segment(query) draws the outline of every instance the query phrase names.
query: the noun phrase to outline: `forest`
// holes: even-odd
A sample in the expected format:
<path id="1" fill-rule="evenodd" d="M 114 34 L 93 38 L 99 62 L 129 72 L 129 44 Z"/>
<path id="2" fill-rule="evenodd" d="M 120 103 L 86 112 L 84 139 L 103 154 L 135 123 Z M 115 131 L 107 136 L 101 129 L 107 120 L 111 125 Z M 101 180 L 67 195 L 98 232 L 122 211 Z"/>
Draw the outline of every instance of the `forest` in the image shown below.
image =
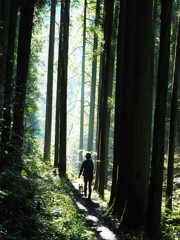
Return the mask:
<path id="1" fill-rule="evenodd" d="M 65 239 L 76 240 L 96 239 L 125 240 L 154 240 L 159 239 L 176 240 L 180 239 L 180 69 L 180 0 L 33 0 L 0 0 L 0 204 L 0 239 L 47 240 Z M 91 154 L 94 165 L 93 194 L 90 202 L 85 201 L 74 186 L 83 183 L 83 178 L 78 178 L 81 165 L 87 152 Z M 88 212 L 97 214 L 103 223 L 110 227 L 117 237 L 111 238 L 100 236 L 103 231 L 96 221 L 92 222 L 85 217 L 85 210 L 79 209 L 78 201 L 84 202 Z"/>

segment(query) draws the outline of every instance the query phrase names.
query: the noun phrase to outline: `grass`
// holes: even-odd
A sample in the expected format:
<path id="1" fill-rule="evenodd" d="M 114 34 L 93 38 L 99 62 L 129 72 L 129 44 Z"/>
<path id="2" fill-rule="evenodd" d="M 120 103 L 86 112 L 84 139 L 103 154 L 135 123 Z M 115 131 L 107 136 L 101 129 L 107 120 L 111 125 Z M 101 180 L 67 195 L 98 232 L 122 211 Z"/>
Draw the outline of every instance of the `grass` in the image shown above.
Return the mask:
<path id="1" fill-rule="evenodd" d="M 162 215 L 162 224 L 161 222 L 162 228 L 162 233 L 164 237 L 164 239 L 173 240 L 179 240 L 180 238 L 180 214 L 179 216 L 180 210 L 180 204 L 179 206 L 180 200 L 179 202 L 180 193 L 179 189 L 175 189 L 177 190 L 174 190 L 173 203 L 173 210 L 171 213 L 167 214 L 167 212 L 165 208 L 165 198 L 163 198 L 164 202 L 163 200 Z"/>
<path id="2" fill-rule="evenodd" d="M 38 158 L 33 157 L 30 159 L 26 159 L 21 173 L 15 170 L 12 165 L 0 170 L 0 239 L 7 240 L 15 239 L 48 240 L 64 239 L 67 240 L 87 240 L 97 239 L 95 233 L 88 229 L 86 225 L 86 220 L 83 214 L 78 211 L 76 203 L 68 181 L 65 179 L 60 179 L 53 168 L 46 165 Z M 162 209 L 162 239 L 172 240 L 176 240 L 180 239 L 180 219 L 179 214 L 180 210 L 179 205 L 179 199 L 180 193 L 178 188 L 174 195 L 173 213 L 170 215 L 166 215 L 164 209 Z M 144 240 L 148 239 L 145 232 L 141 229 L 133 230 L 124 234 L 125 239 Z M 106 189 L 106 201 L 108 201 L 109 193 Z"/>
<path id="3" fill-rule="evenodd" d="M 89 240 L 93 239 L 94 234 L 86 229 L 85 225 L 85 221 L 80 213 L 79 213 L 72 194 L 70 187 L 65 179 L 59 179 L 59 177 L 54 175 L 52 168 L 48 167 L 41 162 L 40 161 L 28 160 L 21 173 L 21 175 L 10 167 L 1 172 L 0 185 L 0 215 L 3 216 L 0 221 L 0 239 L 21 239 L 25 240 L 28 239 L 47 240 L 66 239 L 80 239 L 84 240 L 89 239 Z"/>

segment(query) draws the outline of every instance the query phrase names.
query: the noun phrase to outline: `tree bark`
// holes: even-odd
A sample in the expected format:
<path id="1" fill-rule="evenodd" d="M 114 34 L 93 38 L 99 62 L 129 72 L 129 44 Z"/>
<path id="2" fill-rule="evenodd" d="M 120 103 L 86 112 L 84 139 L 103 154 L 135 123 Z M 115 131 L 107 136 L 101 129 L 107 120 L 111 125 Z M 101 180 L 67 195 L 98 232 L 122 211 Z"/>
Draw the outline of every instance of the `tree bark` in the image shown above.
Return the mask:
<path id="1" fill-rule="evenodd" d="M 100 156 L 100 175 L 99 188 L 98 190 L 102 198 L 104 197 L 105 175 L 106 164 L 108 151 L 106 143 L 109 136 L 107 136 L 107 125 L 108 103 L 108 91 L 110 86 L 109 82 L 114 80 L 110 78 L 110 71 L 111 49 L 111 45 L 112 29 L 113 15 L 114 5 L 114 1 L 110 1 L 112 2 L 105 2 L 105 6 L 104 37 L 104 42 L 105 40 L 104 47 L 102 71 L 102 90 L 101 107 L 102 111 L 100 113 L 100 123 L 101 121 L 100 130 L 100 150 L 99 148 Z"/>
<path id="2" fill-rule="evenodd" d="M 110 209 L 109 209 L 111 212 L 111 207 L 113 203 L 116 193 L 118 175 L 118 171 L 119 153 L 119 144 L 120 138 L 119 140 L 120 135 L 119 126 L 121 118 L 121 113 L 120 115 L 121 109 L 121 104 L 119 104 L 119 99 L 121 99 L 122 81 L 123 58 L 124 44 L 124 35 L 125 19 L 125 15 L 126 1 L 121 1 L 120 4 L 119 23 L 118 30 L 117 49 L 116 78 L 116 84 L 115 105 L 115 113 L 114 134 L 114 152 L 113 167 L 112 180 L 111 193 L 109 203 Z"/>
<path id="3" fill-rule="evenodd" d="M 132 111 L 132 140 L 131 144 L 132 154 L 131 166 L 129 166 L 130 170 L 130 177 L 128 197 L 122 223 L 129 227 L 138 227 L 145 225 L 147 210 L 150 167 L 150 157 L 151 135 L 152 106 L 152 89 L 153 85 L 152 72 L 152 11 L 153 0 L 140 0 L 136 2 L 135 34 L 134 49 L 134 57 L 133 80 Z"/>
<path id="4" fill-rule="evenodd" d="M 3 117 L 4 121 L 3 122 L 2 139 L 2 143 L 5 144 L 9 141 L 10 137 L 11 123 L 11 114 L 13 98 L 13 80 L 14 56 L 15 46 L 16 36 L 17 16 L 17 12 L 18 8 L 16 0 L 12 1 L 11 0 L 10 11 L 9 27 L 8 40 L 7 48 L 6 63 L 5 79 L 6 79 L 4 90 L 4 108 Z"/>
<path id="5" fill-rule="evenodd" d="M 69 16 L 70 4 L 70 0 L 65 0 L 61 2 L 61 14 L 62 18 L 61 22 L 62 26 L 62 47 L 61 51 L 62 57 L 62 63 L 61 61 L 62 67 L 62 73 L 60 83 L 60 111 L 61 109 L 60 116 L 60 140 L 59 159 L 59 166 L 58 164 L 60 178 L 61 177 L 65 177 L 66 175 L 66 147 L 67 137 L 66 139 L 67 131 L 67 87 L 68 59 L 68 49 L 69 29 Z"/>
<path id="6" fill-rule="evenodd" d="M 149 193 L 148 209 L 147 222 L 148 231 L 150 235 L 155 236 L 159 234 L 160 229 L 161 213 L 162 191 L 163 174 L 164 152 L 165 125 L 166 104 L 168 83 L 169 60 L 170 46 L 170 36 L 171 18 L 172 0 L 161 1 L 161 25 L 160 42 L 159 63 L 157 83 L 156 102 L 155 110 L 154 129 L 153 148 L 151 168 L 151 173 Z"/>
<path id="7" fill-rule="evenodd" d="M 10 0 L 3 0 L 1 1 L 0 16 L 0 67 L 0 90 L 0 105 L 3 106 L 4 102 L 4 97 L 3 97 L 5 85 L 5 72 L 7 52 L 8 36 L 9 18 L 10 18 L 9 14 L 10 10 Z M 3 120 L 2 122 L 3 116 L 3 107 L 1 107 L 0 110 L 0 128 L 4 127 L 3 126 Z"/>
<path id="8" fill-rule="evenodd" d="M 94 188 L 97 192 L 99 185 L 100 168 L 100 157 L 99 153 L 100 145 L 100 136 L 101 138 L 100 130 L 100 126 L 101 124 L 99 120 L 100 118 L 101 109 L 101 105 L 102 91 L 102 67 L 103 57 L 103 53 L 101 53 L 100 58 L 100 65 L 99 76 L 98 93 L 98 98 L 97 115 L 97 119 L 96 136 L 96 150 L 97 154 L 96 169 L 95 181 Z"/>
<path id="9" fill-rule="evenodd" d="M 81 86 L 81 99 L 80 116 L 80 132 L 79 149 L 79 159 L 80 165 L 83 160 L 83 156 L 82 156 L 84 145 L 83 145 L 84 123 L 84 92 L 85 74 L 85 59 L 86 41 L 86 20 L 87 4 L 87 0 L 84 0 L 84 18 L 83 27 L 84 25 L 83 32 L 83 41 L 82 58 L 82 69 Z"/>
<path id="10" fill-rule="evenodd" d="M 34 6 L 34 1 L 30 1 L 32 2 L 30 4 L 28 0 L 26 0 L 21 7 L 20 22 L 19 35 L 18 42 L 18 46 L 17 69 L 16 86 L 15 93 L 15 102 L 13 120 L 13 145 L 17 147 L 16 148 L 15 152 L 17 155 L 17 160 L 21 160 L 21 156 L 23 151 L 22 147 L 23 147 L 24 125 L 24 112 L 26 100 L 26 89 L 28 70 L 29 59 L 30 53 L 30 49 L 32 29 L 33 20 Z"/>
<path id="11" fill-rule="evenodd" d="M 114 124 L 113 126 L 114 120 L 114 115 L 110 114 L 112 113 L 112 108 L 113 108 L 110 101 L 108 103 L 108 100 L 110 100 L 113 98 L 112 93 L 113 95 L 113 90 L 115 77 L 114 77 L 116 57 L 117 43 L 117 34 L 118 22 L 119 10 L 119 6 L 117 5 L 115 5 L 113 20 L 112 25 L 112 30 L 111 45 L 111 49 L 108 50 L 110 50 L 108 60 L 109 58 L 109 64 L 108 62 L 109 67 L 108 71 L 109 75 L 108 76 L 109 80 L 108 87 L 108 91 L 107 110 L 107 115 L 106 131 L 106 135 L 107 137 L 105 143 L 105 149 L 107 149 L 107 152 L 105 160 L 105 188 L 107 188 L 108 176 L 109 161 L 109 157 L 111 153 L 111 149 L 110 149 L 112 145 L 111 144 L 110 145 L 111 140 L 115 136 L 113 135 L 112 137 L 112 131 L 113 133 L 115 132 L 110 129 L 114 128 Z M 112 143 L 113 145 L 113 140 L 112 141 Z"/>
<path id="12" fill-rule="evenodd" d="M 50 26 L 49 43 L 49 47 L 48 66 L 47 87 L 46 104 L 46 110 L 45 129 L 45 133 L 44 152 L 44 160 L 48 162 L 50 162 L 51 142 L 51 136 L 52 116 L 52 103 L 53 83 L 53 75 L 54 55 L 54 43 L 55 27 L 56 7 L 56 0 L 52 0 L 51 3 L 51 7 Z"/>
<path id="13" fill-rule="evenodd" d="M 170 127 L 169 146 L 168 163 L 167 180 L 166 199 L 166 207 L 168 211 L 169 209 L 171 213 L 172 210 L 172 205 L 173 187 L 173 183 L 174 163 L 174 159 L 175 145 L 175 141 L 177 125 L 177 116 L 178 106 L 177 102 L 179 85 L 180 79 L 180 72 L 179 68 L 180 60 L 180 25 L 179 23 L 178 30 L 177 44 L 176 53 L 175 68 L 174 73 L 173 90 L 171 102 L 171 108 Z"/>
<path id="14" fill-rule="evenodd" d="M 121 112 L 120 111 L 121 119 L 119 125 L 119 141 L 118 145 L 119 149 L 119 162 L 118 173 L 117 188 L 116 194 L 111 209 L 112 213 L 116 215 L 120 218 L 123 216 L 123 213 L 126 208 L 128 193 L 130 177 L 130 169 L 132 161 L 132 145 L 131 141 L 132 137 L 132 104 L 133 82 L 133 73 L 134 43 L 134 39 L 135 23 L 135 15 L 136 1 L 132 0 L 126 2 L 125 19 L 124 46 L 123 62 L 122 83 L 122 95 L 117 104 L 121 104 L 120 108 Z"/>
<path id="15" fill-rule="evenodd" d="M 96 84 L 96 77 L 97 69 L 96 71 L 97 65 L 97 57 L 98 41 L 98 37 L 95 31 L 94 35 L 93 52 L 92 72 L 91 92 L 90 107 L 89 125 L 88 140 L 88 148 L 87 146 L 88 151 L 93 151 L 93 144 L 94 126 L 94 122 L 95 106 L 95 102 Z M 95 28 L 98 28 L 100 15 L 100 2 L 101 1 L 97 0 L 96 5 L 96 15 L 95 24 Z"/>

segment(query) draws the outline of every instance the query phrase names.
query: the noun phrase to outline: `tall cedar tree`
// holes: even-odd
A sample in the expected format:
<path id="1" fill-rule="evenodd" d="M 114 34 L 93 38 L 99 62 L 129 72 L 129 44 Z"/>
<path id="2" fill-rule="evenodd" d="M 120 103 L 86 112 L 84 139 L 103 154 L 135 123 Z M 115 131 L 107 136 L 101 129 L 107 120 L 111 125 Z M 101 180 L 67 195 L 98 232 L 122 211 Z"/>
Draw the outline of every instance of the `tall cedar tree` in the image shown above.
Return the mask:
<path id="1" fill-rule="evenodd" d="M 62 43 L 63 35 L 62 20 L 61 11 L 62 6 L 61 5 L 60 12 L 60 17 L 61 15 L 60 22 L 59 39 L 58 59 L 58 67 L 57 80 L 57 84 L 56 101 L 56 108 L 55 125 L 55 149 L 54 162 L 54 166 L 57 167 L 58 167 L 59 159 L 59 153 L 60 135 L 60 110 L 61 112 L 60 103 L 60 83 L 62 76 L 62 60 L 63 62 L 62 55 Z"/>
<path id="2" fill-rule="evenodd" d="M 65 177 L 66 175 L 66 132 L 67 112 L 67 86 L 68 58 L 68 50 L 69 30 L 69 16 L 70 4 L 70 0 L 63 0 L 61 3 L 61 18 L 62 42 L 61 48 L 62 60 L 61 64 L 60 89 L 60 139 L 59 158 L 59 162 L 58 166 L 59 172 L 60 177 Z"/>
<path id="3" fill-rule="evenodd" d="M 109 206 L 112 206 L 116 192 L 117 185 L 118 171 L 119 150 L 119 136 L 120 138 L 119 126 L 121 118 L 121 104 L 119 104 L 119 99 L 121 99 L 122 81 L 123 58 L 124 42 L 124 37 L 125 17 L 125 10 L 126 4 L 125 0 L 121 1 L 120 0 L 120 5 L 119 22 L 118 31 L 117 48 L 116 77 L 116 84 L 115 105 L 115 113 L 114 134 L 114 151 L 113 166 L 112 179 L 111 194 L 109 202 Z"/>
<path id="4" fill-rule="evenodd" d="M 177 44 L 176 51 L 175 66 L 174 73 L 173 88 L 171 104 L 171 110 L 170 127 L 169 146 L 168 163 L 167 180 L 166 199 L 167 197 L 166 205 L 167 209 L 171 211 L 172 211 L 172 206 L 173 186 L 173 182 L 174 164 L 174 160 L 175 144 L 177 125 L 177 118 L 178 104 L 177 104 L 179 84 L 180 80 L 180 71 L 179 67 L 180 61 L 180 25 L 179 23 L 178 30 Z"/>
<path id="5" fill-rule="evenodd" d="M 153 0 L 140 0 L 136 2 L 135 34 L 134 45 L 133 83 L 132 112 L 132 140 L 131 144 L 132 154 L 132 159 L 129 167 L 130 171 L 130 180 L 129 189 L 126 205 L 126 207 L 123 218 L 123 222 L 126 226 L 139 227 L 145 224 L 146 216 L 147 212 L 148 194 L 150 167 L 150 158 L 151 136 L 152 103 L 152 70 L 152 14 Z"/>
<path id="6" fill-rule="evenodd" d="M 112 99 L 114 84 L 114 77 L 116 57 L 117 39 L 118 18 L 119 14 L 119 8 L 118 4 L 115 4 L 112 32 L 111 47 L 109 59 L 109 74 L 108 79 L 109 77 L 108 92 L 108 100 Z M 105 162 L 105 182 L 104 187 L 107 188 L 108 177 L 109 173 L 108 169 L 109 167 L 109 157 L 111 153 L 111 146 L 113 145 L 113 141 L 111 144 L 110 141 L 113 137 L 113 131 L 111 130 L 113 127 L 114 117 L 111 113 L 112 111 L 112 107 L 110 102 L 109 100 L 107 107 L 107 113 L 106 118 L 107 116 L 106 133 L 107 137 L 105 143 L 105 149 L 107 149 L 107 152 Z"/>
<path id="7" fill-rule="evenodd" d="M 106 168 L 108 151 L 106 143 L 107 141 L 108 136 L 107 131 L 107 125 L 108 103 L 108 93 L 110 85 L 109 82 L 113 81 L 110 77 L 111 66 L 110 62 L 111 58 L 111 45 L 112 29 L 113 15 L 114 5 L 114 1 L 110 1 L 106 2 L 105 0 L 105 8 L 104 29 L 104 49 L 102 67 L 102 96 L 101 100 L 100 123 L 100 140 L 99 138 L 100 144 L 100 148 L 98 149 L 100 158 L 100 171 L 99 186 L 98 191 L 103 199 L 104 195 L 105 177 L 106 176 L 105 172 Z"/>
<path id="8" fill-rule="evenodd" d="M 54 167 L 58 167 L 59 157 L 59 136 L 60 128 L 59 130 L 60 112 L 60 57 L 61 59 L 60 50 L 60 42 L 59 44 L 59 48 L 58 65 L 57 82 L 56 99 L 56 105 L 55 122 L 55 145 L 54 162 Z M 59 33 L 59 39 L 61 39 L 61 30 Z"/>
<path id="9" fill-rule="evenodd" d="M 14 80 L 13 82 L 14 74 L 13 70 L 14 66 L 14 60 L 15 42 L 16 36 L 17 16 L 17 12 L 18 8 L 17 1 L 16 0 L 12 1 L 11 0 L 10 11 L 9 25 L 8 40 L 7 48 L 6 63 L 5 80 L 4 93 L 4 109 L 3 116 L 2 139 L 2 143 L 5 144 L 9 142 L 10 137 L 11 123 L 12 119 L 11 114 L 13 98 L 13 88 Z"/>
<path id="10" fill-rule="evenodd" d="M 24 113 L 26 98 L 26 90 L 28 71 L 29 58 L 30 54 L 30 49 L 32 30 L 33 20 L 34 6 L 35 2 L 33 1 L 29 2 L 28 0 L 24 0 L 21 7 L 20 20 L 19 32 L 18 43 L 17 69 L 16 83 L 15 96 L 15 102 L 13 120 L 13 144 L 15 148 L 14 154 L 15 152 L 18 161 L 21 160 L 23 142 L 24 128 Z"/>
<path id="11" fill-rule="evenodd" d="M 52 103 L 53 83 L 53 76 L 54 56 L 54 43 L 55 27 L 56 7 L 56 0 L 52 0 L 51 3 L 51 9 L 50 24 L 49 43 L 48 65 L 47 85 L 46 107 L 46 111 L 45 128 L 45 134 L 44 153 L 44 160 L 49 162 L 50 161 L 51 143 L 51 136 L 52 116 Z"/>
<path id="12" fill-rule="evenodd" d="M 92 77 L 91 86 L 90 105 L 90 111 L 89 122 L 88 139 L 88 143 L 87 147 L 88 151 L 93 151 L 93 142 L 94 128 L 94 124 L 95 106 L 95 102 L 96 84 L 97 66 L 97 57 L 98 41 L 98 37 L 96 31 L 96 30 L 99 26 L 100 12 L 100 1 L 98 0 L 96 2 L 96 6 L 95 25 L 94 39 L 93 46 L 93 52 L 92 71 Z"/>
<path id="13" fill-rule="evenodd" d="M 10 5 L 10 0 L 1 0 L 0 4 L 0 67 L 1 65 L 0 72 L 0 106 L 1 104 L 0 113 L 0 127 L 3 127 L 3 120 L 2 122 L 3 116 L 3 104 L 4 98 L 3 100 L 4 90 L 4 86 L 6 82 L 5 79 L 5 66 L 7 55 L 8 34 L 9 19 Z"/>
<path id="14" fill-rule="evenodd" d="M 149 234 L 153 236 L 157 236 L 160 230 L 161 214 L 162 192 L 163 174 L 164 152 L 165 125 L 166 108 L 166 104 L 168 84 L 169 63 L 170 45 L 170 36 L 171 20 L 172 0 L 161 1 L 161 24 L 160 43 L 159 62 L 157 84 L 156 101 L 154 123 L 154 130 L 153 147 L 151 169 L 151 174 L 149 192 L 148 210 L 147 221 L 147 226 Z"/>
<path id="15" fill-rule="evenodd" d="M 123 65 L 122 80 L 123 78 L 122 85 L 122 91 L 121 98 L 118 102 L 116 99 L 116 104 L 121 104 L 120 108 L 121 112 L 119 113 L 121 117 L 119 124 L 119 143 L 116 139 L 116 147 L 119 147 L 119 160 L 118 158 L 119 164 L 118 172 L 117 187 L 116 194 L 111 207 L 111 212 L 121 218 L 125 209 L 128 195 L 129 183 L 130 174 L 129 169 L 131 167 L 132 153 L 132 146 L 131 142 L 132 136 L 132 98 L 133 76 L 133 67 L 134 45 L 134 40 L 135 18 L 135 13 L 136 1 L 133 0 L 126 2 L 125 19 L 124 44 Z"/>
<path id="16" fill-rule="evenodd" d="M 83 158 L 82 155 L 83 145 L 84 123 L 84 93 L 85 75 L 85 60 L 86 42 L 86 26 L 87 4 L 87 0 L 85 0 L 84 3 L 84 11 L 83 28 L 83 38 L 82 61 L 82 68 L 81 85 L 81 99 L 80 116 L 80 132 L 79 149 L 79 162 L 81 163 Z"/>
<path id="17" fill-rule="evenodd" d="M 95 180 L 94 189 L 97 190 L 99 186 L 99 182 L 100 168 L 100 161 L 99 150 L 98 150 L 100 147 L 100 126 L 101 124 L 99 120 L 100 118 L 101 106 L 102 90 L 102 68 L 103 56 L 103 52 L 101 52 L 100 58 L 100 62 L 99 77 L 98 94 L 98 99 L 97 114 L 97 118 L 96 135 L 96 148 L 97 156 L 96 165 L 96 169 Z"/>
<path id="18" fill-rule="evenodd" d="M 127 2 L 126 9 L 125 37 L 123 69 L 122 96 L 119 147 L 119 163 L 118 182 L 116 194 L 111 211 L 117 214 L 121 220 L 121 225 L 128 227 L 137 227 L 145 223 L 148 194 L 148 186 L 150 163 L 150 144 L 151 122 L 151 104 L 152 92 L 151 63 L 152 44 L 151 39 L 152 35 L 152 1 L 150 0 L 149 1 Z"/>

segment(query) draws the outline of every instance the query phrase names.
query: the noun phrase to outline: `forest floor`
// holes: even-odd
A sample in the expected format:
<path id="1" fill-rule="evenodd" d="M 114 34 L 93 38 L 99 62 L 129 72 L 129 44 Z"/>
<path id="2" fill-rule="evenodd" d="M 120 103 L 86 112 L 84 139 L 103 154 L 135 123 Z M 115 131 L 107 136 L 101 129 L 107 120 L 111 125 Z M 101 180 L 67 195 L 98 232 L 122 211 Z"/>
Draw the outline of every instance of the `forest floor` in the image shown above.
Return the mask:
<path id="1" fill-rule="evenodd" d="M 0 239 L 5 240 L 9 240 L 13 239 L 18 240 L 76 240 L 148 240 L 143 229 L 132 229 L 127 232 L 120 231 L 119 226 L 119 221 L 112 216 L 108 217 L 106 214 L 108 208 L 107 203 L 100 198 L 97 193 L 93 191 L 91 200 L 86 199 L 79 191 L 79 184 L 83 180 L 79 179 L 60 179 L 52 167 L 47 166 L 43 163 L 38 161 L 33 165 L 28 166 L 31 171 L 24 168 L 20 174 L 11 166 L 0 171 Z M 179 188 L 177 188 L 173 203 L 174 211 L 172 215 L 163 217 L 162 226 L 162 240 L 176 240 L 180 239 L 180 222 L 179 211 L 180 195 Z M 31 161 L 26 164 L 32 164 Z"/>
<path id="2" fill-rule="evenodd" d="M 92 192 L 92 199 L 85 198 L 81 192 L 80 194 L 79 187 L 79 183 L 78 179 L 77 181 L 72 180 L 70 182 L 73 194 L 75 198 L 75 201 L 80 212 L 85 220 L 86 228 L 90 231 L 95 233 L 93 235 L 97 237 L 93 239 L 102 240 L 149 240 L 149 239 L 145 232 L 141 229 L 137 230 L 133 229 L 129 232 L 124 232 L 119 230 L 119 220 L 111 216 L 111 217 L 106 216 L 107 207 L 107 203 L 102 200 L 97 194 L 96 192 Z M 179 228 L 177 224 L 179 221 L 179 215 L 174 214 L 174 218 L 171 214 L 169 221 L 167 215 L 164 224 L 162 234 L 160 239 L 169 240 L 171 239 L 176 240 L 180 239 L 180 233 Z M 156 239 L 152 238 L 154 240 L 158 240 Z"/>
<path id="3" fill-rule="evenodd" d="M 91 200 L 87 198 L 84 197 L 82 193 L 79 192 L 79 183 L 73 181 L 72 184 L 72 190 L 74 194 L 75 200 L 76 198 L 76 203 L 80 212 L 85 220 L 88 230 L 94 232 L 98 240 L 102 239 L 103 240 L 120 240 L 118 239 L 124 240 L 129 239 L 127 234 L 126 236 L 123 232 L 118 231 L 118 220 L 114 218 L 110 218 L 105 216 L 105 213 L 107 209 L 107 203 L 103 201 L 99 198 L 95 192 L 92 193 L 92 197 Z"/>

